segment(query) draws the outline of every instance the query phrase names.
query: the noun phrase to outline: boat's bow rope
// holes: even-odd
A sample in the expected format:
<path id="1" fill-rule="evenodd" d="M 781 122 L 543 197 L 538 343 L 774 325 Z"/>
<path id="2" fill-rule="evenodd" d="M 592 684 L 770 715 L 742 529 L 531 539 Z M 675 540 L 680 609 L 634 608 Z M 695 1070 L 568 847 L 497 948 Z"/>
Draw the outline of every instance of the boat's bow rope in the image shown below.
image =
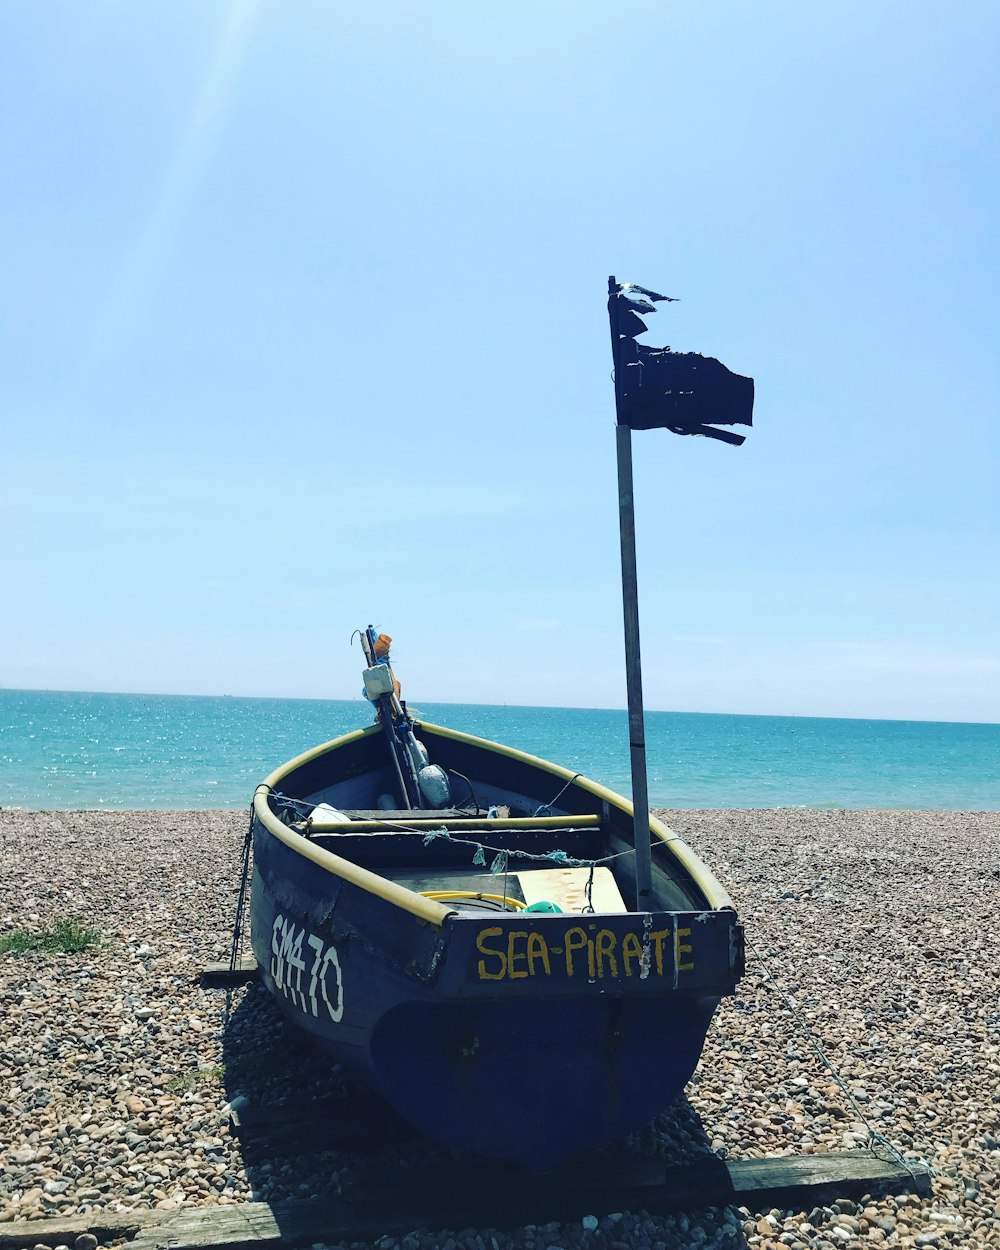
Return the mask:
<path id="1" fill-rule="evenodd" d="M 764 974 L 795 1020 L 801 1035 L 821 1061 L 829 1070 L 849 1105 L 865 1128 L 868 1135 L 867 1145 L 870 1151 L 878 1157 L 878 1146 L 886 1149 L 908 1173 L 916 1186 L 918 1179 L 906 1157 L 890 1140 L 874 1128 L 854 1095 L 825 1051 L 818 1037 L 806 1022 L 791 995 L 786 992 L 772 971 L 764 955 L 755 948 L 750 939 L 745 937 L 746 946 L 756 959 Z M 929 1172 L 933 1174 L 933 1169 L 923 1160 Z"/>
<path id="2" fill-rule="evenodd" d="M 253 799 L 251 800 L 248 825 L 242 845 L 240 881 L 231 943 L 230 960 L 230 972 L 235 972 L 242 959 L 243 931 L 252 856 L 254 812 Z M 231 1012 L 233 990 L 230 985 L 227 991 L 224 1019 L 228 1022 Z"/>

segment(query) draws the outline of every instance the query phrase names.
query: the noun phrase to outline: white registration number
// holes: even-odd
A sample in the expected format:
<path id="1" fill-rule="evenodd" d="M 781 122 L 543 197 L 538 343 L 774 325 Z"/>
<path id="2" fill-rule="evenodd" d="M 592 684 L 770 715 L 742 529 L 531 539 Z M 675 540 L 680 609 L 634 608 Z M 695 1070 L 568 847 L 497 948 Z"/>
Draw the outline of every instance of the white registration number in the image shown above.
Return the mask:
<path id="1" fill-rule="evenodd" d="M 336 948 L 280 914 L 275 917 L 272 929 L 270 972 L 276 987 L 283 995 L 302 1010 L 317 1018 L 327 1013 L 334 1022 L 339 1022 L 343 1015 L 344 1006 L 342 973 Z"/>

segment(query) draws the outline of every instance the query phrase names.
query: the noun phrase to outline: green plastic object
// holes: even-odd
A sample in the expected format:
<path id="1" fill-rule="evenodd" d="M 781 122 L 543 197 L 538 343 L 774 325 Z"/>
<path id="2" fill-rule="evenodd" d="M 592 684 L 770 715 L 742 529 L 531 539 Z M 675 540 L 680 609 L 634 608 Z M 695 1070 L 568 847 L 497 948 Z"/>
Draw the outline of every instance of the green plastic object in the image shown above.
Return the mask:
<path id="1" fill-rule="evenodd" d="M 546 913 L 562 913 L 562 909 L 558 904 L 547 901 L 538 901 L 522 909 L 527 912 Z"/>

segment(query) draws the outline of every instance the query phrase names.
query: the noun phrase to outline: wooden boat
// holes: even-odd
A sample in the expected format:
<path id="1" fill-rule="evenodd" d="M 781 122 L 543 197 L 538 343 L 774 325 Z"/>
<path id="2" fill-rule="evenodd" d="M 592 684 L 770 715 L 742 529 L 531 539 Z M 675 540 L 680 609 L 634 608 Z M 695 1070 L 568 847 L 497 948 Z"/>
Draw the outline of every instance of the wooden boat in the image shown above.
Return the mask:
<path id="1" fill-rule="evenodd" d="M 355 1069 L 410 1123 L 440 1141 L 538 1169 L 648 1123 L 680 1094 L 695 1069 L 714 1010 L 743 972 L 743 935 L 731 899 L 696 854 L 661 822 L 651 817 L 652 905 L 637 909 L 632 804 L 594 781 L 515 749 L 409 717 L 388 662 L 388 649 L 370 628 L 362 637 L 367 659 L 366 686 L 379 711 L 376 724 L 319 746 L 277 769 L 256 791 L 253 807 L 252 945 L 265 983 L 289 1019 L 309 1032 L 331 1056 Z"/>

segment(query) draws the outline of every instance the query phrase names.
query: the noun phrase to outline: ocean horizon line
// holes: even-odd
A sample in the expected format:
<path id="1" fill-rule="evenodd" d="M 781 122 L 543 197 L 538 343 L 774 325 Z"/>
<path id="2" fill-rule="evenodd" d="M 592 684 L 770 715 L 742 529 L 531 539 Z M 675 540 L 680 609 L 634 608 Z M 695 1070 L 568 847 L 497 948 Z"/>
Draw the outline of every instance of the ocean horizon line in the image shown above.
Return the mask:
<path id="1" fill-rule="evenodd" d="M 8 686 L 0 684 L 0 694 L 92 695 L 104 697 L 223 700 L 284 703 L 291 702 L 326 703 L 349 705 L 365 703 L 363 696 L 343 697 L 308 695 L 256 695 L 221 693 L 214 694 L 154 691 L 103 690 Z M 851 716 L 796 712 L 715 711 L 646 707 L 644 714 L 678 716 L 748 718 L 926 725 L 1000 726 L 1000 720 L 971 720 L 956 718 L 901 717 L 859 714 Z M 445 699 L 428 698 L 405 701 L 416 708 L 421 702 L 439 707 L 509 709 L 532 711 L 561 711 L 615 713 L 628 714 L 626 705 L 606 706 L 591 704 L 536 704 L 484 701 L 456 701 Z"/>
<path id="2" fill-rule="evenodd" d="M 286 760 L 372 723 L 374 709 L 361 698 L 336 699 L 0 689 L 0 805 L 41 809 L 86 809 L 112 806 L 205 809 L 244 805 L 256 785 Z M 1000 724 L 949 722 L 651 710 L 644 720 L 650 804 L 670 808 L 747 808 L 760 807 L 1000 810 Z M 632 787 L 626 710 L 522 705 L 439 703 L 414 699 L 408 706 L 416 721 L 436 723 L 563 765 L 627 797 Z"/>

